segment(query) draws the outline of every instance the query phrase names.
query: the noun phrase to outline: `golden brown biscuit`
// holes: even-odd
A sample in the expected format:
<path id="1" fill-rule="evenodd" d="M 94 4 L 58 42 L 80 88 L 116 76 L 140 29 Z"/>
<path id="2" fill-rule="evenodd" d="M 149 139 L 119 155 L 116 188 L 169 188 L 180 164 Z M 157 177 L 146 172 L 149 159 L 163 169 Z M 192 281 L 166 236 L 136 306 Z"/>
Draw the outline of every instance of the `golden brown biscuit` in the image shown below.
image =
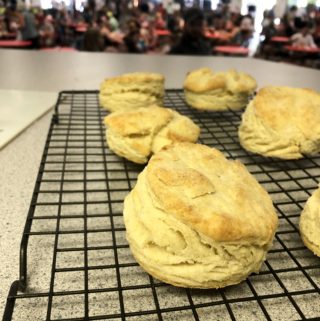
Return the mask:
<path id="1" fill-rule="evenodd" d="M 252 272 L 258 272 L 267 252 L 271 246 L 277 225 L 277 216 L 269 195 L 239 161 L 229 161 L 217 150 L 200 144 L 184 143 L 176 143 L 165 147 L 151 158 L 148 164 L 138 178 L 136 186 L 125 199 L 124 208 L 124 217 L 129 245 L 134 256 L 141 266 L 153 276 L 165 282 L 178 286 L 200 288 L 217 288 L 241 282 Z"/>
<path id="2" fill-rule="evenodd" d="M 305 245 L 315 254 L 320 257 L 320 186 L 318 189 L 314 191 L 307 201 L 305 206 L 301 214 L 299 224 L 301 237 Z"/>
<path id="3" fill-rule="evenodd" d="M 249 151 L 269 157 L 276 157 L 284 159 L 294 159 L 303 158 L 303 155 L 311 155 L 319 153 L 320 149 L 320 94 L 315 91 L 308 89 L 270 86 L 261 89 L 250 103 L 242 116 L 242 121 L 239 130 L 239 137 L 241 145 Z"/>
<path id="4" fill-rule="evenodd" d="M 163 104 L 164 90 L 164 77 L 160 74 L 143 72 L 138 72 L 136 73 L 131 73 L 112 78 L 107 79 L 101 84 L 99 96 L 100 103 L 103 107 L 112 112 L 117 111 L 127 110 L 150 106 L 156 104 L 161 105 Z"/>
<path id="5" fill-rule="evenodd" d="M 187 76 L 184 83 L 184 88 L 186 100 L 189 105 L 197 109 L 218 111 L 230 109 L 235 110 L 243 108 L 247 105 L 249 97 L 253 94 L 257 86 L 256 81 L 248 74 L 231 70 L 227 72 L 217 72 L 215 73 L 208 68 L 203 68 L 190 72 Z"/>
<path id="6" fill-rule="evenodd" d="M 151 154 L 159 151 L 162 147 L 175 142 L 183 141 L 196 142 L 200 133 L 200 128 L 187 117 L 179 114 L 179 113 L 168 108 L 164 108 L 156 106 L 145 108 L 140 108 L 136 110 L 130 111 L 115 112 L 105 117 L 105 125 L 107 126 L 106 135 L 109 148 L 114 151 L 117 155 L 124 157 L 136 163 L 146 163 Z"/>

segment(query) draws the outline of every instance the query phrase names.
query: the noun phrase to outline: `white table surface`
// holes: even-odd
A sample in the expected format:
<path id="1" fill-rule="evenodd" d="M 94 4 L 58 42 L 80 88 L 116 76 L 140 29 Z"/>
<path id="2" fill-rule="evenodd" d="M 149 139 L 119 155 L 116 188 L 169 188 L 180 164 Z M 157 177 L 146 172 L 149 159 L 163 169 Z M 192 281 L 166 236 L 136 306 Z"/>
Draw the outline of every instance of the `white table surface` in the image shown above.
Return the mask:
<path id="1" fill-rule="evenodd" d="M 54 107 L 56 100 L 56 93 L 42 91 L 10 90 L 6 89 L 4 90 L 0 89 L 0 150 L 35 121 L 45 114 L 50 109 Z"/>
<path id="2" fill-rule="evenodd" d="M 0 89 L 56 92 L 67 89 L 98 89 L 100 82 L 106 77 L 134 71 L 150 71 L 161 72 L 166 76 L 166 88 L 180 88 L 186 73 L 195 68 L 207 66 L 216 70 L 224 70 L 233 68 L 250 73 L 257 80 L 259 87 L 267 85 L 283 85 L 305 87 L 320 90 L 320 71 L 289 65 L 247 58 L 207 57 L 165 56 L 155 56 L 98 53 L 60 52 L 42 52 L 19 50 L 6 50 L 0 50 Z M 0 207 L 1 211 L 0 228 L 0 317 L 2 317 L 5 302 L 11 283 L 19 277 L 19 248 L 23 229 L 35 182 L 52 112 L 49 112 L 30 127 L 22 134 L 0 151 Z"/>

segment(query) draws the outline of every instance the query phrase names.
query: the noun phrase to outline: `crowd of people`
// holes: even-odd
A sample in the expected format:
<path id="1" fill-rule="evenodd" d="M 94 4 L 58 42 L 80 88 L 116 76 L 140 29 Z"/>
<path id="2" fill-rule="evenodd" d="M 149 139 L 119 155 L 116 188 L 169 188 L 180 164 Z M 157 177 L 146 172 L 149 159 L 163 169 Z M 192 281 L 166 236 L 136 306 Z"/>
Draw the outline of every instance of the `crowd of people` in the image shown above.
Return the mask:
<path id="1" fill-rule="evenodd" d="M 262 30 L 261 34 L 263 38 L 260 48 L 261 54 L 269 54 L 270 51 L 274 51 L 272 40 L 275 36 L 282 37 L 286 37 L 293 46 L 309 48 L 316 48 L 320 46 L 320 10 L 315 5 L 310 4 L 305 9 L 300 9 L 296 6 L 291 6 L 282 18 L 278 19 L 274 16 L 274 12 L 272 10 L 264 12 L 264 18 L 262 22 Z"/>
<path id="2" fill-rule="evenodd" d="M 11 3 L 5 7 L 0 8 L 0 38 L 27 40 L 31 42 L 30 48 L 44 48 L 58 46 L 64 46 L 86 51 L 97 51 L 143 53 L 157 53 L 196 54 L 209 55 L 213 53 L 212 49 L 215 44 L 228 44 L 245 47 L 249 47 L 255 32 L 254 28 L 255 10 L 251 7 L 246 15 L 241 15 L 239 10 L 231 10 L 230 6 L 221 4 L 214 10 L 201 10 L 197 8 L 182 9 L 177 5 L 167 9 L 161 4 L 150 7 L 147 2 L 137 6 L 124 6 L 117 10 L 112 6 L 106 5 L 98 9 L 94 0 L 89 0 L 82 12 L 61 5 L 49 10 L 43 10 L 39 8 L 29 8 Z M 270 43 L 273 36 L 287 36 L 293 45 L 315 47 L 320 46 L 320 11 L 315 5 L 309 5 L 302 10 L 294 6 L 290 8 L 281 19 L 275 17 L 274 10 L 266 11 L 262 22 L 261 43 L 258 51 L 261 56 L 270 50 Z"/>

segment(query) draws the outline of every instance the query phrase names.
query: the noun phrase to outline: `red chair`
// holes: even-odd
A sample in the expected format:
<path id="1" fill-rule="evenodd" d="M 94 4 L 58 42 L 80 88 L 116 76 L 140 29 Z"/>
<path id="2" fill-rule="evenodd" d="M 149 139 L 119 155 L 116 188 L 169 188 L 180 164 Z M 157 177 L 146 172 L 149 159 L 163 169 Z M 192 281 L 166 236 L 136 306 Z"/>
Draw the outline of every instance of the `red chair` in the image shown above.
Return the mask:
<path id="1" fill-rule="evenodd" d="M 218 46 L 214 47 L 214 49 L 215 52 L 220 53 L 226 55 L 244 56 L 248 56 L 249 52 L 249 49 L 244 47 L 234 46 Z"/>

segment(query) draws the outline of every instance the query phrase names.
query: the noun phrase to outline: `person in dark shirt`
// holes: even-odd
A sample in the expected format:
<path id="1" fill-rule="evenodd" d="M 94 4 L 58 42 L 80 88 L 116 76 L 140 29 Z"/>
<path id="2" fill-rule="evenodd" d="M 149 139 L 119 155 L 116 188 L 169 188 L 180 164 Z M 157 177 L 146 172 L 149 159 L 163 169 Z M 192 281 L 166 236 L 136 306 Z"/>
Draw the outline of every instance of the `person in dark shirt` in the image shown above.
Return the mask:
<path id="1" fill-rule="evenodd" d="M 104 49 L 104 40 L 98 28 L 94 27 L 89 27 L 87 31 L 85 32 L 83 40 L 83 48 L 81 48 L 85 51 L 94 52 L 102 52 Z"/>
<path id="2" fill-rule="evenodd" d="M 144 46 L 142 42 L 141 44 L 140 37 L 140 29 L 141 27 L 138 21 L 134 19 L 131 19 L 128 23 L 128 30 L 123 40 L 125 45 L 125 51 L 131 53 L 140 53 L 144 52 Z"/>
<path id="3" fill-rule="evenodd" d="M 171 49 L 169 53 L 172 54 L 198 55 L 210 55 L 212 50 L 209 43 L 204 36 L 204 16 L 201 10 L 197 8 L 192 8 L 187 10 L 184 17 L 185 23 L 183 33 L 181 38 L 178 44 Z"/>

